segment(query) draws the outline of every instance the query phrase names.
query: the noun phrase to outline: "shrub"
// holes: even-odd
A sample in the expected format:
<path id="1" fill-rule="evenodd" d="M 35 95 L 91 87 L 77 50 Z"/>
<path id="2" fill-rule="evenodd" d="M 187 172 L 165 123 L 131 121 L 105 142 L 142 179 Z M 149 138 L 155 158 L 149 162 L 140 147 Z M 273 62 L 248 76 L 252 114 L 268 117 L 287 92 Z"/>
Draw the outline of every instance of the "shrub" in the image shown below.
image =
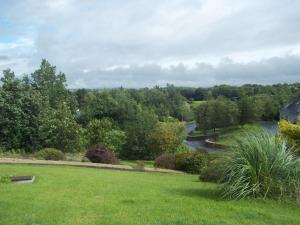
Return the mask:
<path id="1" fill-rule="evenodd" d="M 293 124 L 285 120 L 281 120 L 279 123 L 279 126 L 281 134 L 286 138 L 290 146 L 295 146 L 295 150 L 298 155 L 300 155 L 300 123 L 298 122 L 297 124 Z"/>
<path id="2" fill-rule="evenodd" d="M 0 184 L 10 183 L 11 181 L 10 176 L 6 175 L 1 175 L 0 178 Z"/>
<path id="3" fill-rule="evenodd" d="M 90 160 L 86 157 L 82 157 L 81 162 L 90 162 Z"/>
<path id="4" fill-rule="evenodd" d="M 176 156 L 173 154 L 164 154 L 160 156 L 155 159 L 155 167 L 169 169 L 175 169 Z"/>
<path id="5" fill-rule="evenodd" d="M 145 169 L 145 165 L 144 161 L 137 161 L 135 165 L 132 166 L 133 169 L 139 171 L 144 171 Z"/>
<path id="6" fill-rule="evenodd" d="M 201 181 L 210 182 L 221 182 L 224 176 L 224 164 L 223 160 L 219 159 L 214 159 L 209 162 L 207 167 L 202 170 L 200 175 L 199 178 Z"/>
<path id="7" fill-rule="evenodd" d="M 92 162 L 95 163 L 104 163 L 113 164 L 117 162 L 118 161 L 117 158 L 113 152 L 101 144 L 98 144 L 93 146 L 88 149 L 85 156 Z"/>
<path id="8" fill-rule="evenodd" d="M 164 153 L 175 153 L 183 141 L 186 135 L 185 127 L 183 123 L 181 122 L 160 122 L 152 131 L 149 135 L 148 138 L 148 147 L 149 149 L 152 153 L 154 157 L 160 155 Z"/>
<path id="9" fill-rule="evenodd" d="M 59 150 L 52 148 L 46 148 L 41 150 L 35 154 L 35 157 L 39 159 L 50 160 L 56 160 L 56 161 L 60 160 L 64 160 L 65 158 L 65 156 L 63 152 Z"/>
<path id="10" fill-rule="evenodd" d="M 285 140 L 265 133 L 255 133 L 251 134 L 247 134 L 244 138 L 239 139 L 233 149 L 231 154 L 226 163 L 225 177 L 224 179 L 225 183 L 223 191 L 224 197 L 234 198 L 255 197 L 260 197 L 264 198 L 271 197 L 278 197 L 295 195 L 298 187 L 299 189 L 300 169 L 300 161 L 294 157 Z"/>
<path id="11" fill-rule="evenodd" d="M 203 151 L 196 151 L 198 152 L 193 152 L 177 154 L 176 157 L 175 167 L 178 171 L 179 170 L 189 173 L 196 174 L 200 174 L 203 169 L 208 166 L 208 156 L 207 152 Z"/>

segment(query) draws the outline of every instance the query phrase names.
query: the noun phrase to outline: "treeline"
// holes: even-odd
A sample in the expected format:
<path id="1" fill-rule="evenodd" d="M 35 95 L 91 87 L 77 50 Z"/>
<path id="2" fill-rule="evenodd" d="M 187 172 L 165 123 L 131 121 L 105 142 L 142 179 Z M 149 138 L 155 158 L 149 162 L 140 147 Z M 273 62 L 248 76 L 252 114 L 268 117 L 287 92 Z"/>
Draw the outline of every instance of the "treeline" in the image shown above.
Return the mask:
<path id="1" fill-rule="evenodd" d="M 205 130 L 237 124 L 242 124 L 258 120 L 271 120 L 278 119 L 279 109 L 290 99 L 299 95 L 299 84 L 263 86 L 259 85 L 245 85 L 240 87 L 228 86 L 223 85 L 210 88 L 178 88 L 173 86 L 136 89 L 126 89 L 122 88 L 99 90 L 80 89 L 76 90 L 67 89 L 65 74 L 56 71 L 56 67 L 52 65 L 47 60 L 42 60 L 40 68 L 29 75 L 25 75 L 18 79 L 10 69 L 3 71 L 0 90 L 0 149 L 5 151 L 15 149 L 23 149 L 27 152 L 34 152 L 47 147 L 56 148 L 65 152 L 73 152 L 82 150 L 92 145 L 101 143 L 116 153 L 119 157 L 133 159 L 152 159 L 163 153 L 173 153 L 186 148 L 181 144 L 185 137 L 185 129 L 183 121 L 198 120 L 201 129 Z M 198 107 L 191 107 L 196 100 L 201 101 Z"/>
<path id="2" fill-rule="evenodd" d="M 278 121 L 280 116 L 280 109 L 292 99 L 295 98 L 300 97 L 300 83 L 294 84 L 279 84 L 262 86 L 264 85 L 244 85 L 239 87 L 226 85 L 215 86 L 210 88 L 178 88 L 181 94 L 191 102 L 195 101 L 199 104 L 194 108 L 195 118 L 198 123 L 198 128 L 204 131 L 235 125 L 242 125 L 248 123 L 260 121 Z"/>
<path id="3" fill-rule="evenodd" d="M 56 71 L 56 67 L 43 60 L 39 69 L 29 75 L 25 75 L 20 80 L 10 69 L 3 71 L 2 84 L 0 91 L 0 148 L 5 151 L 15 149 L 23 149 L 27 152 L 34 152 L 44 148 L 55 148 L 67 152 L 80 151 L 92 145 L 101 143 L 114 152 L 120 157 L 134 159 L 151 159 L 164 152 L 173 152 L 183 148 L 182 142 L 185 136 L 185 128 L 183 123 L 179 121 L 192 119 L 192 113 L 186 100 L 173 85 L 165 88 L 142 89 L 138 90 L 121 88 L 108 90 L 87 90 L 83 89 L 72 91 L 66 88 L 66 79 L 64 74 Z"/>

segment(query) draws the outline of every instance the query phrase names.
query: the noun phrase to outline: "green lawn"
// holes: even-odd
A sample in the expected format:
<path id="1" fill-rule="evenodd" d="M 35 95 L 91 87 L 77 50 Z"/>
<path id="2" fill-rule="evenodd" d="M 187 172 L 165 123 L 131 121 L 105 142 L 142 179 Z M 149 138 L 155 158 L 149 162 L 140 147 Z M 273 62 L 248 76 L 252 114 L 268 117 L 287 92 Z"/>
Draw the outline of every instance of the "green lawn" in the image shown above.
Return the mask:
<path id="1" fill-rule="evenodd" d="M 218 142 L 219 143 L 227 145 L 233 144 L 237 138 L 238 138 L 242 137 L 245 133 L 246 132 L 259 132 L 262 128 L 260 124 L 246 124 L 243 126 L 238 126 L 226 128 L 221 129 L 220 132 L 220 136 Z"/>
<path id="2" fill-rule="evenodd" d="M 228 145 L 234 143 L 235 139 L 240 137 L 246 132 L 260 131 L 261 127 L 262 128 L 260 124 L 246 124 L 243 126 L 234 126 L 223 128 L 217 128 L 216 131 L 217 132 L 220 134 L 218 142 L 219 143 Z M 206 134 L 203 131 L 199 130 L 194 130 L 191 134 L 191 136 L 197 136 Z M 213 133 L 213 130 L 210 130 L 206 132 L 209 133 Z"/>
<path id="3" fill-rule="evenodd" d="M 197 176 L 187 175 L 177 175 L 109 170 L 104 170 L 89 168 L 82 168 L 62 166 L 0 165 L 0 174 L 21 175 L 35 175 L 38 179 L 32 184 L 1 184 L 0 189 L 0 224 L 7 225 L 34 225 L 38 224 L 47 225 L 93 225 L 97 224 L 102 225 L 153 225 L 169 225 L 226 224 L 230 225 L 239 224 L 257 224 L 288 225 L 299 224 L 300 218 L 300 207 L 293 203 L 287 203 L 271 201 L 253 200 L 227 201 L 220 199 L 217 194 L 218 186 L 214 184 L 198 182 Z"/>
<path id="4" fill-rule="evenodd" d="M 121 159 L 120 164 L 124 165 L 128 165 L 129 166 L 134 167 L 140 164 L 141 163 L 145 166 L 143 167 L 153 168 L 154 166 L 154 161 L 150 160 L 122 160 Z"/>
<path id="5" fill-rule="evenodd" d="M 204 101 L 192 101 L 191 103 L 191 107 L 194 108 L 195 108 L 202 104 L 206 102 L 207 101 L 202 100 Z"/>

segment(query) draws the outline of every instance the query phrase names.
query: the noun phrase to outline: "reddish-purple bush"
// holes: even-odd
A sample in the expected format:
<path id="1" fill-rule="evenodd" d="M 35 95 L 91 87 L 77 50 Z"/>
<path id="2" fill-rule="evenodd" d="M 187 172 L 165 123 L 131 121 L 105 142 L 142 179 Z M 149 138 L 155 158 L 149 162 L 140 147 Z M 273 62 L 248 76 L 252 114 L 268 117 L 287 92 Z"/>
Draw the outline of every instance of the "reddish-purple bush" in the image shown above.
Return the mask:
<path id="1" fill-rule="evenodd" d="M 176 158 L 174 154 L 164 154 L 156 158 L 155 163 L 155 167 L 169 169 L 175 169 L 176 162 Z"/>
<path id="2" fill-rule="evenodd" d="M 114 153 L 101 144 L 97 144 L 95 145 L 90 147 L 87 151 L 85 156 L 92 162 L 97 163 L 104 163 L 113 164 L 118 162 L 118 160 Z"/>

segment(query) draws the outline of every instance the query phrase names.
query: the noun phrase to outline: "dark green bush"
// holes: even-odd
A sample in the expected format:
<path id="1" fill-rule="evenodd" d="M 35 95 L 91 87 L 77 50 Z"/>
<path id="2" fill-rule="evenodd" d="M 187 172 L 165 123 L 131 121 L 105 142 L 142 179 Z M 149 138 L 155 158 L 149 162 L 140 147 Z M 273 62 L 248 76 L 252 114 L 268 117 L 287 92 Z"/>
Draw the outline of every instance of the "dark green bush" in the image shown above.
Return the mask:
<path id="1" fill-rule="evenodd" d="M 176 156 L 175 169 L 183 171 L 189 173 L 196 174 L 200 174 L 203 169 L 207 167 L 209 159 L 208 153 L 204 151 L 198 151 L 194 152 L 177 154 Z"/>
<path id="2" fill-rule="evenodd" d="M 57 161 L 66 159 L 65 158 L 65 156 L 63 152 L 54 148 L 46 148 L 41 150 L 35 154 L 35 158 L 47 160 L 55 160 Z"/>
<path id="3" fill-rule="evenodd" d="M 6 175 L 1 175 L 0 178 L 0 184 L 10 183 L 11 181 L 10 176 Z"/>
<path id="4" fill-rule="evenodd" d="M 207 167 L 202 170 L 200 175 L 199 178 L 201 181 L 210 182 L 221 182 L 224 176 L 224 164 L 223 160 L 218 159 L 214 159 L 209 162 Z"/>
<path id="5" fill-rule="evenodd" d="M 115 152 L 113 152 L 105 147 L 105 146 L 101 144 L 96 144 L 98 145 L 91 146 L 87 151 L 85 156 L 92 162 L 95 163 L 103 163 L 114 164 L 118 162 L 118 160 L 114 153 Z"/>
<path id="6" fill-rule="evenodd" d="M 175 154 L 164 154 L 160 156 L 155 159 L 155 167 L 169 169 L 175 169 L 176 158 Z"/>

